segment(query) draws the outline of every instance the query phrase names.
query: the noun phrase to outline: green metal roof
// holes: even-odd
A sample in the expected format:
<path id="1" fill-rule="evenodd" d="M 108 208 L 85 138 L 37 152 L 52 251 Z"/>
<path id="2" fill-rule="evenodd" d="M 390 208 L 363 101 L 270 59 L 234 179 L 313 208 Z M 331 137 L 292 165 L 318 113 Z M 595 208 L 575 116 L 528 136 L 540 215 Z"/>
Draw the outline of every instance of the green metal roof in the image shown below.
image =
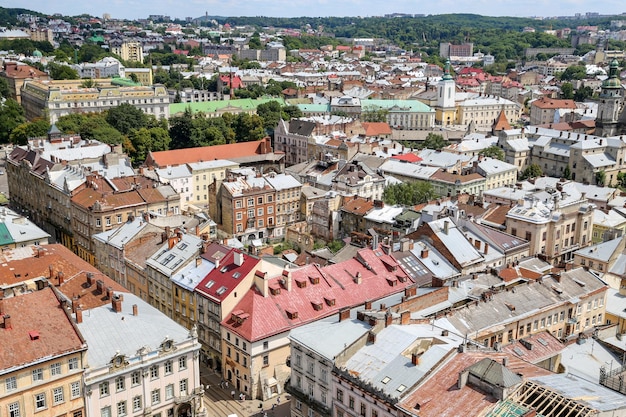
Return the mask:
<path id="1" fill-rule="evenodd" d="M 137 83 L 130 79 L 129 78 L 113 77 L 111 80 L 111 84 L 123 87 L 130 87 L 139 86 L 143 85 L 141 83 Z"/>
<path id="2" fill-rule="evenodd" d="M 417 100 L 393 100 L 367 99 L 361 101 L 361 105 L 363 109 L 371 108 L 378 109 L 384 109 L 397 111 L 401 111 L 405 109 L 410 112 L 434 112 L 434 110 L 425 104 Z M 396 109 L 392 108 L 396 107 Z"/>
<path id="3" fill-rule="evenodd" d="M 4 246 L 9 245 L 15 243 L 7 228 L 4 223 L 0 223 L 0 246 Z"/>
<path id="4" fill-rule="evenodd" d="M 189 107 L 193 113 L 199 113 L 197 112 L 208 113 L 215 112 L 229 107 L 242 109 L 240 111 L 248 111 L 257 108 L 260 104 L 264 104 L 273 101 L 277 101 L 282 106 L 286 105 L 284 99 L 280 98 L 262 98 L 258 99 L 243 99 L 227 100 L 187 103 L 173 103 L 169 105 L 170 115 L 182 113 Z"/>
<path id="5" fill-rule="evenodd" d="M 313 112 L 318 113 L 329 112 L 330 108 L 328 104 L 297 104 L 297 107 L 304 113 L 308 113 Z"/>

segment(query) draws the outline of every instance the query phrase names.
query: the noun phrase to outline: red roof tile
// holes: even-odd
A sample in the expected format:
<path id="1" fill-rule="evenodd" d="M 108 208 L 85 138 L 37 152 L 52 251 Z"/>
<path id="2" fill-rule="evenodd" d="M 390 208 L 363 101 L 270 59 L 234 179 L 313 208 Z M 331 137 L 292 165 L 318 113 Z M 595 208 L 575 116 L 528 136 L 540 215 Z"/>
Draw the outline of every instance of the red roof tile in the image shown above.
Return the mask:
<path id="1" fill-rule="evenodd" d="M 38 360 L 52 357 L 83 349 L 83 342 L 68 316 L 62 307 L 52 288 L 48 287 L 38 291 L 3 299 L 1 309 L 2 314 L 10 316 L 11 328 L 0 327 L 0 369 L 6 369 L 31 363 Z"/>
<path id="2" fill-rule="evenodd" d="M 391 135 L 391 129 L 388 123 L 382 122 L 365 122 L 361 124 L 365 130 L 365 136 L 376 136 Z"/>
<path id="3" fill-rule="evenodd" d="M 380 249 L 376 251 L 366 248 L 358 251 L 356 257 L 350 260 L 320 268 L 315 265 L 309 265 L 268 280 L 269 294 L 265 298 L 260 289 L 255 287 L 246 294 L 233 310 L 238 310 L 249 315 L 246 320 L 241 320 L 241 315 L 228 317 L 221 323 L 227 328 L 249 341 L 256 341 L 318 319 L 338 313 L 341 309 L 355 307 L 369 300 L 376 300 L 401 291 L 414 283 L 394 260 Z M 289 273 L 291 280 L 291 289 L 288 290 Z"/>
<path id="4" fill-rule="evenodd" d="M 226 298 L 242 281 L 254 268 L 259 264 L 260 260 L 243 253 L 237 249 L 231 249 L 227 254 L 220 259 L 218 264 L 196 287 L 196 291 L 205 296 L 219 302 Z M 235 255 L 243 256 L 241 265 L 235 264 Z"/>
<path id="5" fill-rule="evenodd" d="M 456 386 L 460 372 L 486 358 L 501 362 L 506 357 L 508 361 L 507 368 L 515 373 L 521 374 L 523 378 L 529 378 L 550 375 L 550 372 L 522 360 L 513 355 L 504 352 L 482 351 L 475 352 L 459 353 L 437 371 L 423 384 L 399 402 L 398 406 L 408 414 L 415 414 L 415 409 L 419 408 L 419 417 L 441 417 L 472 416 L 483 415 L 496 404 L 498 400 L 484 391 L 469 384 L 460 389 Z"/>
<path id="6" fill-rule="evenodd" d="M 415 163 L 413 162 L 418 162 L 422 160 L 423 159 L 414 153 L 407 153 L 405 154 L 397 155 L 393 155 L 391 158 L 393 159 L 410 162 Z"/>
<path id="7" fill-rule="evenodd" d="M 184 164 L 215 160 L 219 159 L 226 160 L 230 159 L 263 154 L 272 152 L 269 137 L 259 141 L 243 142 L 239 143 L 174 150 L 153 152 L 150 153 L 146 161 L 146 165 L 164 168 L 168 166 L 175 166 Z"/>

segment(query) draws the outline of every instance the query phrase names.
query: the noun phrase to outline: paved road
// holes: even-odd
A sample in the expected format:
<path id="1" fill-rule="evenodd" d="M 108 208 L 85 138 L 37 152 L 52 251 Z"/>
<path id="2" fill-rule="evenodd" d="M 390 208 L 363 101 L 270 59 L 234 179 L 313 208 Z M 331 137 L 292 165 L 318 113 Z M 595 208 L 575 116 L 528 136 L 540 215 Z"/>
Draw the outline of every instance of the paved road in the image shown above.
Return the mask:
<path id="1" fill-rule="evenodd" d="M 242 401 L 238 400 L 240 392 L 235 391 L 235 399 L 232 398 L 231 393 L 233 390 L 232 384 L 227 388 L 220 388 L 221 376 L 201 366 L 201 383 L 207 387 L 205 390 L 205 405 L 208 417 L 225 417 L 231 414 L 237 414 L 238 417 L 263 417 L 265 412 L 267 412 L 267 417 L 290 417 L 290 402 L 289 395 L 283 393 L 280 397 L 280 403 L 277 397 L 264 401 L 254 400 L 247 398 Z"/>

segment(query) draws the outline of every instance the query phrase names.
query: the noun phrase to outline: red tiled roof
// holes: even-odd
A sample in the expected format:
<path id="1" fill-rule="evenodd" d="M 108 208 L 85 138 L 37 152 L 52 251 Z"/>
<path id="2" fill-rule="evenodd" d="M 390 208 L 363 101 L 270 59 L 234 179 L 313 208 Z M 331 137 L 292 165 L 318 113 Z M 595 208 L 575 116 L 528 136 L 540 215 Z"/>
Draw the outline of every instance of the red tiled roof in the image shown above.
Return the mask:
<path id="1" fill-rule="evenodd" d="M 496 120 L 493 125 L 492 130 L 495 132 L 499 131 L 510 130 L 511 126 L 508 121 L 505 114 L 504 110 L 501 110 Z"/>
<path id="2" fill-rule="evenodd" d="M 516 279 L 521 278 L 536 280 L 542 277 L 541 273 L 522 267 L 516 266 L 517 267 L 504 268 L 498 272 L 498 276 L 504 280 L 505 282 L 509 282 Z"/>
<path id="3" fill-rule="evenodd" d="M 0 268 L 0 282 L 7 284 L 13 284 L 40 277 L 45 278 L 70 300 L 74 299 L 85 308 L 93 308 L 107 303 L 106 294 L 101 294 L 96 291 L 96 285 L 87 286 L 87 273 L 92 273 L 96 281 L 102 280 L 105 288 L 110 287 L 112 290 L 126 292 L 125 288 L 102 273 L 96 268 L 76 255 L 64 246 L 60 244 L 50 244 L 37 247 L 31 247 L 5 251 L 0 254 L 0 263 L 5 264 L 5 268 Z M 61 274 L 63 283 L 59 284 L 59 278 Z"/>
<path id="4" fill-rule="evenodd" d="M 375 251 L 368 248 L 359 250 L 355 258 L 319 269 L 316 265 L 308 265 L 297 270 L 286 271 L 281 275 L 268 280 L 270 290 L 266 298 L 256 286 L 245 295 L 233 310 L 241 312 L 237 321 L 232 315 L 221 322 L 223 326 L 252 342 L 280 333 L 312 321 L 338 313 L 342 309 L 358 306 L 369 300 L 376 300 L 402 291 L 414 283 L 394 260 L 379 249 Z M 287 290 L 287 282 L 291 278 L 291 290 Z M 245 320 L 241 320 L 241 314 L 249 314 Z"/>
<path id="5" fill-rule="evenodd" d="M 166 151 L 150 152 L 145 165 L 162 168 L 190 163 L 209 161 L 220 159 L 226 160 L 230 159 L 263 154 L 271 152 L 270 142 L 269 137 L 258 141 L 244 142 L 230 144 L 171 150 Z"/>
<path id="6" fill-rule="evenodd" d="M 234 88 L 238 89 L 243 87 L 243 84 L 241 79 L 239 76 L 221 75 L 220 74 L 220 78 L 221 82 L 230 87 L 231 79 L 232 78 L 233 89 Z"/>
<path id="7" fill-rule="evenodd" d="M 10 316 L 11 328 L 0 327 L 0 369 L 6 369 L 28 364 L 41 359 L 49 358 L 83 349 L 83 342 L 72 324 L 70 319 L 62 307 L 52 288 L 48 287 L 34 292 L 3 299 L 1 309 L 2 313 Z"/>
<path id="8" fill-rule="evenodd" d="M 503 347 L 504 351 L 525 361 L 536 364 L 559 354 L 566 348 L 561 342 L 549 332 L 545 332 L 537 333 L 513 342 Z"/>
<path id="9" fill-rule="evenodd" d="M 48 74 L 28 65 L 15 65 L 15 63 L 5 63 L 4 69 L 4 73 L 7 78 L 21 79 L 34 78 L 41 78 L 48 79 L 49 75 Z"/>
<path id="10" fill-rule="evenodd" d="M 407 153 L 405 154 L 397 155 L 393 155 L 391 158 L 393 159 L 410 162 L 412 163 L 421 161 L 423 159 L 414 153 Z"/>
<path id="11" fill-rule="evenodd" d="M 388 123 L 384 122 L 365 122 L 361 124 L 365 130 L 365 136 L 372 136 L 391 135 L 391 129 Z"/>
<path id="12" fill-rule="evenodd" d="M 531 105 L 542 109 L 559 109 L 563 108 L 576 109 L 576 103 L 572 100 L 552 99 L 545 96 L 541 98 L 532 102 Z"/>
<path id="13" fill-rule="evenodd" d="M 258 264 L 260 260 L 243 253 L 239 250 L 235 249 L 231 249 L 219 262 L 219 263 L 196 287 L 196 291 L 214 300 L 220 301 L 227 297 Z M 240 266 L 235 263 L 235 253 L 240 253 L 244 260 Z M 207 284 L 213 281 L 213 284 L 207 289 Z"/>
<path id="14" fill-rule="evenodd" d="M 481 351 L 477 352 L 458 353 L 417 389 L 400 401 L 397 405 L 408 414 L 414 414 L 418 404 L 420 417 L 454 417 L 463 415 L 470 416 L 483 415 L 496 404 L 498 400 L 484 391 L 469 384 L 460 389 L 456 387 L 460 372 L 486 358 L 500 362 L 506 357 L 508 361 L 507 368 L 513 372 L 521 375 L 523 379 L 548 375 L 553 373 L 522 360 L 513 355 L 503 352 Z"/>
<path id="15" fill-rule="evenodd" d="M 360 197 L 355 196 L 344 200 L 342 210 L 348 212 L 360 215 L 364 215 L 368 213 L 374 206 L 373 200 L 367 199 Z"/>

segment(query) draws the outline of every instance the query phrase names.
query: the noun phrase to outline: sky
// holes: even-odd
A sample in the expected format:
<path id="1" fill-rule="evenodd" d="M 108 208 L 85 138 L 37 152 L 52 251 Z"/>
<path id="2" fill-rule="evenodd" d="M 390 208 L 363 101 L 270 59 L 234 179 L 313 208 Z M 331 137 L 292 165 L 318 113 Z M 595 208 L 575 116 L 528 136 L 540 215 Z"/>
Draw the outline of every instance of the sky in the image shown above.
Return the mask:
<path id="1" fill-rule="evenodd" d="M 312 16 L 316 17 L 339 16 L 379 16 L 392 13 L 425 14 L 472 13 L 489 16 L 543 17 L 558 16 L 571 16 L 577 13 L 595 12 L 602 14 L 617 14 L 626 13 L 626 3 L 622 0 L 478 0 L 467 1 L 449 0 L 430 1 L 418 0 L 223 0 L 118 0 L 96 1 L 62 0 L 1 0 L 0 6 L 25 8 L 48 14 L 59 13 L 72 16 L 84 13 L 99 17 L 108 12 L 112 18 L 131 19 L 146 18 L 150 15 L 167 15 L 172 18 L 199 17 L 207 13 L 211 16 L 260 16 L 285 17 Z"/>

